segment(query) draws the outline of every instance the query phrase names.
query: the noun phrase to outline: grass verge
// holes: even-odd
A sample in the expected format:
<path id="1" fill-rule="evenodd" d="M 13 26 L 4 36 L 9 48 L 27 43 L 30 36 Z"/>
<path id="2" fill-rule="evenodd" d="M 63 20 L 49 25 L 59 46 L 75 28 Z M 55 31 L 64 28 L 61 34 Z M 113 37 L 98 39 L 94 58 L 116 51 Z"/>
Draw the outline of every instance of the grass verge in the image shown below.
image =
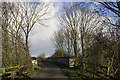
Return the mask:
<path id="1" fill-rule="evenodd" d="M 65 70 L 66 74 L 68 74 L 68 75 L 70 79 L 71 80 L 82 80 L 82 76 L 81 78 L 82 75 L 80 71 L 79 70 L 75 70 L 70 68 L 64 64 L 55 62 L 50 62 L 50 61 L 47 63 L 51 63 L 56 65 L 60 67 Z"/>

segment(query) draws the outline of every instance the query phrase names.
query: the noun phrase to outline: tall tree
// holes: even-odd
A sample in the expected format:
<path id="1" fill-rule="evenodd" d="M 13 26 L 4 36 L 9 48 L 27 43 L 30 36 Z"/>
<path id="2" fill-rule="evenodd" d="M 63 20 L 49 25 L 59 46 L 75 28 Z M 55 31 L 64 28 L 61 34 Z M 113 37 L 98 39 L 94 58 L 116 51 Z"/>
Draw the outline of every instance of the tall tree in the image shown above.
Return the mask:
<path id="1" fill-rule="evenodd" d="M 17 9 L 17 12 L 12 14 L 15 20 L 20 27 L 17 28 L 21 28 L 23 30 L 25 37 L 26 51 L 26 56 L 30 56 L 29 53 L 29 42 L 28 44 L 29 35 L 32 29 L 36 23 L 38 23 L 42 25 L 44 25 L 43 22 L 43 20 L 46 20 L 50 18 L 50 16 L 45 17 L 47 16 L 45 15 L 48 15 L 49 11 L 49 7 L 52 6 L 50 4 L 40 3 L 35 3 L 37 2 L 32 3 L 28 2 L 23 2 L 25 3 L 19 3 L 17 4 L 19 9 L 18 11 Z M 18 13 L 19 15 L 19 17 L 15 16 L 15 14 Z M 31 62 L 30 57 L 27 57 L 30 62 Z"/>
<path id="2" fill-rule="evenodd" d="M 62 54 L 61 52 L 62 57 L 64 57 L 63 53 L 64 51 L 64 35 L 63 34 L 64 32 L 62 28 L 61 29 L 54 33 L 52 40 L 53 40 L 53 44 L 56 49 L 57 50 L 61 50 Z"/>
<path id="3" fill-rule="evenodd" d="M 9 65 L 9 63 L 7 62 L 10 62 L 6 60 L 10 60 L 8 58 L 10 57 L 6 57 L 4 56 L 8 56 L 9 52 L 8 51 L 9 47 L 8 43 L 9 45 L 8 40 L 8 27 L 9 23 L 8 18 L 8 12 L 9 14 L 8 9 L 8 5 L 9 4 L 5 3 L 0 4 L 2 5 L 2 25 L 1 23 L 2 29 L 2 56 L 3 60 L 2 58 L 3 61 L 2 62 L 7 64 L 2 65 L 4 66 L 4 67 Z"/>
<path id="4" fill-rule="evenodd" d="M 117 32 L 119 32 L 120 28 L 120 20 L 119 22 L 120 18 L 120 0 L 116 0 L 115 2 L 104 2 L 106 1 L 100 2 L 105 8 L 106 8 L 112 12 L 117 15 L 118 19 L 118 21 L 114 21 L 119 23 L 117 24 L 115 23 L 110 20 L 109 19 L 109 23 L 116 27 Z M 119 66 L 120 66 L 119 62 L 120 64 L 120 34 L 119 36 L 120 33 L 118 33 L 118 35 L 116 36 L 118 36 L 117 40 L 118 44 L 118 57 L 119 55 L 118 66 Z M 119 67 L 118 74 L 120 73 L 120 67 Z"/>
<path id="5" fill-rule="evenodd" d="M 90 35 L 93 34 L 95 34 L 97 31 L 100 32 L 98 31 L 104 27 L 99 28 L 101 27 L 99 26 L 104 26 L 102 21 L 105 18 L 101 17 L 100 17 L 92 13 L 93 12 L 88 9 L 90 8 L 84 8 L 84 7 L 79 9 L 75 6 L 77 5 L 73 5 L 69 7 L 67 7 L 65 8 L 63 13 L 61 17 L 61 22 L 63 23 L 62 26 L 68 27 L 69 31 L 70 32 L 66 32 L 69 33 L 71 36 L 70 40 L 71 39 L 74 50 L 74 54 L 77 59 L 79 55 L 79 48 L 81 49 L 81 53 L 84 59 L 85 62 L 85 58 L 87 55 L 86 50 L 87 48 L 90 44 L 91 40 L 92 40 Z M 81 45 L 78 45 L 79 44 Z"/>

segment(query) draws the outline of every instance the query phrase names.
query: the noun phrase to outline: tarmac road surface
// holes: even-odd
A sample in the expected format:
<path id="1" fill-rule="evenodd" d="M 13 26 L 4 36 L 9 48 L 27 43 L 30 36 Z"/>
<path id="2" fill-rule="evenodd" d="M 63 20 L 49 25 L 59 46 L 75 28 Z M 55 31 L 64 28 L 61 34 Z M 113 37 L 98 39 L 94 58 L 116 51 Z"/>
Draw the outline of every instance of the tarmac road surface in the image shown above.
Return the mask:
<path id="1" fill-rule="evenodd" d="M 39 73 L 33 78 L 36 80 L 69 80 L 68 76 L 66 75 L 68 74 L 65 74 L 64 70 L 63 70 L 59 67 L 53 64 L 49 63 L 43 63 L 42 66 L 42 71 L 41 69 L 40 73 Z"/>

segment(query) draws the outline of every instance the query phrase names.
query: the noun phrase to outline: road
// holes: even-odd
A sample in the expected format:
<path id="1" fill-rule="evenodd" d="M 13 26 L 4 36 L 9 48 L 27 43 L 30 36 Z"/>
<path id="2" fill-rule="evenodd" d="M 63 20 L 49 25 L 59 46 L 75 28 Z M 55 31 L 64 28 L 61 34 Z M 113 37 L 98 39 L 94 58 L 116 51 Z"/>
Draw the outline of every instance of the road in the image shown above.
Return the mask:
<path id="1" fill-rule="evenodd" d="M 33 78 L 36 78 L 38 80 L 44 80 L 42 79 L 47 80 L 47 79 L 50 80 L 68 80 L 68 76 L 65 74 L 64 70 L 63 70 L 59 67 L 53 64 L 49 63 L 43 63 L 42 65 L 42 69 L 40 73 L 39 73 Z"/>

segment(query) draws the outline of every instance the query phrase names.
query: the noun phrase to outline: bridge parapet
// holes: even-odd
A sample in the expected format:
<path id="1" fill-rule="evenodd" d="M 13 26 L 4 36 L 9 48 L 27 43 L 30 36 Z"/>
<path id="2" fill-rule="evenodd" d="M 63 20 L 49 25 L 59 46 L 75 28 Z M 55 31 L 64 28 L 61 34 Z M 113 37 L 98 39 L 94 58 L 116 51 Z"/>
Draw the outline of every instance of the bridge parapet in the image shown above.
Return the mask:
<path id="1" fill-rule="evenodd" d="M 57 58 L 48 58 L 47 61 L 50 62 L 54 62 L 66 65 L 66 66 L 72 68 L 70 67 L 74 67 L 75 61 L 75 59 L 71 57 L 59 57 Z"/>

